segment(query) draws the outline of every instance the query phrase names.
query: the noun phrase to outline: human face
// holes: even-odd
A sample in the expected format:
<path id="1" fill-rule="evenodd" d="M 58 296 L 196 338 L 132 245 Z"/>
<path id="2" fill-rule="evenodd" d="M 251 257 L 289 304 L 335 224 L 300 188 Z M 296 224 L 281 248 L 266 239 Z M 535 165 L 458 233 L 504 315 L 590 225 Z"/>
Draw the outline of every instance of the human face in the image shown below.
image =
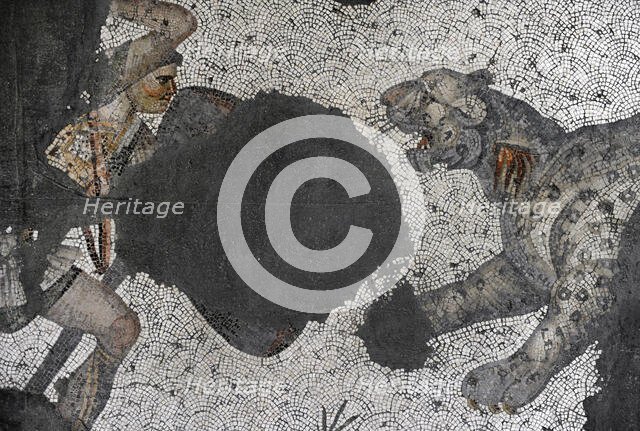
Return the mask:
<path id="1" fill-rule="evenodd" d="M 172 98 L 176 92 L 175 78 L 177 73 L 177 66 L 174 64 L 161 67 L 150 73 L 134 84 L 127 90 L 128 97 L 136 111 L 142 113 L 158 114 L 166 111 Z"/>

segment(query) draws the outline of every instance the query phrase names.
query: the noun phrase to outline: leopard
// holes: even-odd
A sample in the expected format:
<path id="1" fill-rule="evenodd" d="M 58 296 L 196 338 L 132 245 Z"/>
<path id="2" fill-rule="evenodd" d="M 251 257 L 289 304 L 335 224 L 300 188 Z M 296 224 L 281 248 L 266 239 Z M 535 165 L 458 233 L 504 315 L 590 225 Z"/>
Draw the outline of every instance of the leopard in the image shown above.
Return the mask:
<path id="1" fill-rule="evenodd" d="M 401 82 L 385 90 L 379 98 L 388 123 L 409 138 L 404 148 L 408 161 L 420 177 L 428 177 L 441 169 L 471 171 L 488 203 L 498 208 L 502 249 L 483 262 L 464 279 L 430 290 L 418 289 L 405 278 L 395 286 L 394 298 L 376 301 L 365 314 L 365 329 L 359 331 L 373 360 L 388 366 L 393 366 L 390 356 L 376 354 L 386 342 L 380 339 L 381 327 L 389 322 L 389 315 L 407 314 L 406 303 L 415 308 L 418 324 L 429 328 L 424 337 L 432 338 L 482 322 L 540 311 L 544 315 L 524 343 L 512 355 L 482 365 L 467 372 L 459 388 L 471 408 L 516 414 L 537 398 L 554 376 L 613 328 L 610 319 L 616 304 L 618 275 L 626 269 L 619 262 L 620 243 L 625 239 L 625 228 L 638 207 L 640 183 L 640 130 L 637 115 L 606 123 L 586 125 L 568 130 L 521 99 L 496 90 L 493 74 L 484 68 L 466 74 L 445 67 L 426 71 L 419 78 Z M 418 368 L 429 355 L 416 349 L 419 365 L 395 364 L 395 368 Z M 409 337 L 406 355 L 411 343 L 424 343 L 423 339 Z M 390 350 L 401 351 L 396 345 Z"/>

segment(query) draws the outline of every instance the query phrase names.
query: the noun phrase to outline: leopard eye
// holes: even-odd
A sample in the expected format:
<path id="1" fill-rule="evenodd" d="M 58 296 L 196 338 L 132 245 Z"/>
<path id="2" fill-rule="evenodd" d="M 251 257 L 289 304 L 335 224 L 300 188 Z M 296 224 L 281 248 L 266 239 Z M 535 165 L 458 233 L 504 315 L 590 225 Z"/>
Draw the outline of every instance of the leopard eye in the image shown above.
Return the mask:
<path id="1" fill-rule="evenodd" d="M 164 85 L 168 83 L 172 78 L 173 77 L 167 76 L 160 76 L 156 78 L 158 82 L 162 85 Z"/>
<path id="2" fill-rule="evenodd" d="M 445 131 L 443 136 L 444 140 L 445 141 L 449 141 L 453 136 L 453 131 L 450 129 L 449 129 Z"/>

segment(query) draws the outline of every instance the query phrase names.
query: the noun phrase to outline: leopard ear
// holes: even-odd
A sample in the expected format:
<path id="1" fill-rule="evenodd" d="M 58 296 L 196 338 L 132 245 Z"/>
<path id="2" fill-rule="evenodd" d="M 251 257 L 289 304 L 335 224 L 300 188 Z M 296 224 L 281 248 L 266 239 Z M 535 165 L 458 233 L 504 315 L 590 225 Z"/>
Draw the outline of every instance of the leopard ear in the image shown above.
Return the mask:
<path id="1" fill-rule="evenodd" d="M 462 123 L 468 126 L 474 126 L 480 124 L 485 119 L 487 112 L 487 107 L 484 101 L 474 93 L 467 93 L 466 97 L 456 100 L 450 104 L 452 106 L 459 109 L 465 116 L 459 119 Z"/>

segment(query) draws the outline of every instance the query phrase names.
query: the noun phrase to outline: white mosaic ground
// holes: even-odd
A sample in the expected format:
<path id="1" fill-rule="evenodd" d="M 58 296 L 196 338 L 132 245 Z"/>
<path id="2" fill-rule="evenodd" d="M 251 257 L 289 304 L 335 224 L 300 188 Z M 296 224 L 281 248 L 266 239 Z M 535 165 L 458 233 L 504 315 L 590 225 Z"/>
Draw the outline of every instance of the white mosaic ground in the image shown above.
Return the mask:
<path id="1" fill-rule="evenodd" d="M 640 105 L 640 4 L 629 2 L 572 3 L 435 1 L 425 2 L 379 0 L 370 7 L 343 7 L 331 1 L 194 1 L 181 3 L 192 6 L 200 29 L 179 49 L 185 55 L 179 86 L 203 85 L 248 98 L 260 90 L 276 89 L 286 94 L 305 96 L 328 106 L 335 106 L 381 130 L 401 144 L 409 139 L 386 126 L 378 99 L 385 88 L 441 65 L 465 72 L 486 67 L 496 76 L 496 89 L 525 100 L 569 130 L 587 124 L 606 122 L 636 114 Z M 490 415 L 470 411 L 460 393 L 460 383 L 466 372 L 483 363 L 511 354 L 526 339 L 544 310 L 532 315 L 475 325 L 433 341 L 437 355 L 421 370 L 411 372 L 391 371 L 369 361 L 361 340 L 354 335 L 363 310 L 335 311 L 325 324 L 310 323 L 290 348 L 276 358 L 253 358 L 232 348 L 211 329 L 177 287 L 160 286 L 142 275 L 124 282 L 118 291 L 138 314 L 142 324 L 141 337 L 118 371 L 110 401 L 93 428 L 99 430 L 266 430 L 316 430 L 323 405 L 331 418 L 344 400 L 348 400 L 344 418 L 359 415 L 352 428 L 364 430 L 454 429 L 579 430 L 586 421 L 582 401 L 597 390 L 595 361 L 599 355 L 595 345 L 556 376 L 539 397 L 516 416 Z M 432 289 L 464 276 L 501 247 L 496 214 L 470 215 L 463 204 L 484 200 L 471 174 L 439 171 L 423 179 L 415 194 L 425 194 L 424 242 L 418 259 L 427 269 L 418 289 Z M 40 317 L 20 332 L 0 337 L 0 351 L 13 353 L 0 361 L 1 386 L 23 387 L 61 330 Z M 137 33 L 127 22 L 108 22 L 103 31 L 103 48 L 112 47 Z M 93 345 L 88 338 L 71 362 L 77 366 Z M 55 391 L 50 387 L 46 394 L 55 400 Z M 454 272 L 449 263 L 459 263 Z"/>
<path id="2" fill-rule="evenodd" d="M 335 312 L 325 324 L 311 323 L 289 349 L 278 356 L 264 359 L 249 356 L 230 347 L 197 312 L 186 297 L 174 287 L 158 285 L 141 273 L 136 278 L 126 280 L 117 291 L 140 317 L 143 329 L 138 342 L 119 369 L 109 401 L 93 430 L 311 430 L 320 424 L 322 406 L 326 407 L 331 418 L 344 399 L 348 401 L 344 416 L 360 415 L 353 429 L 368 430 L 402 430 L 435 429 L 478 430 L 505 429 L 512 430 L 552 428 L 565 430 L 580 429 L 585 420 L 581 400 L 594 393 L 596 349 L 592 348 L 557 375 L 535 402 L 515 416 L 482 414 L 470 410 L 458 391 L 465 373 L 480 364 L 513 353 L 535 327 L 542 313 L 476 325 L 432 341 L 437 353 L 424 369 L 412 372 L 392 371 L 369 361 L 361 339 L 353 335 L 360 315 L 357 310 Z M 46 343 L 57 336 L 56 328 L 42 319 L 38 319 L 14 336 L 29 339 L 31 351 L 40 352 L 46 349 Z M 3 371 L 2 378 L 7 383 L 8 374 L 16 382 L 10 386 L 21 387 L 33 371 L 14 367 Z M 33 360 L 26 351 L 22 360 L 14 357 L 12 363 L 29 363 Z M 5 348 L 10 341 L 6 335 L 1 341 Z M 86 356 L 92 344 L 85 344 L 83 349 Z M 77 357 L 72 361 L 77 365 L 85 358 Z"/>

